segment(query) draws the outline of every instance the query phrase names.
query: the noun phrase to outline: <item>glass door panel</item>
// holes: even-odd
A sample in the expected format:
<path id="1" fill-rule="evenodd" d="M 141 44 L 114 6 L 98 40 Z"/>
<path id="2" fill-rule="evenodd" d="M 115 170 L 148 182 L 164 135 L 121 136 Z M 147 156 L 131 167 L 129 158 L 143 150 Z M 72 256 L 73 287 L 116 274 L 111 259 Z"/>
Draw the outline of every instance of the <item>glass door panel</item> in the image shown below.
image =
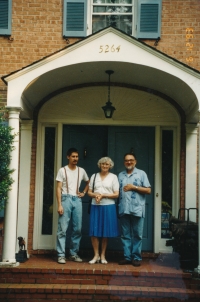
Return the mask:
<path id="1" fill-rule="evenodd" d="M 53 209 L 54 187 L 54 182 L 55 184 L 54 176 L 54 172 L 55 150 L 55 142 L 56 128 L 54 127 L 46 127 L 45 130 L 45 138 L 44 159 L 44 167 L 43 188 L 43 203 L 42 224 L 42 235 L 52 235 L 53 221 Z"/>
<path id="2" fill-rule="evenodd" d="M 169 219 L 172 213 L 172 207 L 173 185 L 173 130 L 163 130 L 162 133 L 162 201 L 161 228 L 161 238 L 170 238 L 171 236 L 169 229 Z"/>

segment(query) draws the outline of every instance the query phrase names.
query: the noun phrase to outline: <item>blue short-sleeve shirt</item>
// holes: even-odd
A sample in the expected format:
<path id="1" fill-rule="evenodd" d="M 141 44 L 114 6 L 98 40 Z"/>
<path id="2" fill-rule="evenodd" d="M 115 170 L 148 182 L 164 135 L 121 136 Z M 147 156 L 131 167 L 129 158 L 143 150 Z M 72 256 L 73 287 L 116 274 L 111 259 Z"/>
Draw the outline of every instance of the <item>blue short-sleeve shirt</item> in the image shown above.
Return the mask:
<path id="1" fill-rule="evenodd" d="M 135 167 L 132 173 L 128 175 L 126 171 L 121 172 L 118 177 L 119 181 L 120 188 L 119 205 L 119 215 L 121 216 L 125 214 L 129 214 L 140 217 L 145 217 L 145 205 L 146 195 L 144 194 L 140 194 L 135 191 L 129 191 L 125 192 L 123 191 L 123 187 L 128 184 L 132 184 L 139 187 L 147 187 L 145 188 L 151 187 L 146 173 L 142 170 L 138 169 Z"/>

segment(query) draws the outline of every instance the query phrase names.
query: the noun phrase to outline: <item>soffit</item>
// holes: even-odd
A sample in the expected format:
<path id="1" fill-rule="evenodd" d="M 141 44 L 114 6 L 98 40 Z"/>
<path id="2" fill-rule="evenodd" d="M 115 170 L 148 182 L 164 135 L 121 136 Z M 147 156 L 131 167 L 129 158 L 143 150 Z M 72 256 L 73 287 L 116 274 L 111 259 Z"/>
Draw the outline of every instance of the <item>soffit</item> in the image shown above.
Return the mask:
<path id="1" fill-rule="evenodd" d="M 104 106 L 107 99 L 107 95 L 108 91 L 107 87 L 87 87 L 89 88 L 84 88 L 61 93 L 55 96 L 50 100 L 44 104 L 39 113 L 39 122 L 56 122 L 60 121 L 64 123 L 89 124 L 111 124 L 136 125 L 140 124 L 145 125 L 177 125 L 180 121 L 178 112 L 165 100 L 160 97 L 153 94 L 135 89 L 131 89 L 120 87 L 111 87 L 111 99 L 116 109 L 112 119 L 105 119 L 103 111 L 101 107 Z"/>
<path id="2" fill-rule="evenodd" d="M 189 114 L 191 110 L 197 106 L 196 96 L 191 88 L 189 88 L 187 84 L 178 78 L 171 75 L 163 71 L 153 68 L 136 64 L 117 62 L 92 62 L 88 63 L 83 63 L 76 65 L 66 66 L 49 72 L 41 76 L 32 83 L 25 89 L 23 94 L 30 108 L 34 108 L 40 101 L 46 99 L 46 100 L 50 99 L 53 95 L 63 93 L 64 90 L 76 89 L 81 85 L 92 86 L 96 83 L 104 85 L 108 82 L 108 76 L 105 72 L 105 70 L 110 69 L 114 71 L 114 73 L 111 77 L 111 84 L 116 86 L 120 85 L 138 87 L 138 89 L 147 89 L 150 91 L 158 92 L 167 98 L 173 99 L 182 109 L 187 114 Z"/>

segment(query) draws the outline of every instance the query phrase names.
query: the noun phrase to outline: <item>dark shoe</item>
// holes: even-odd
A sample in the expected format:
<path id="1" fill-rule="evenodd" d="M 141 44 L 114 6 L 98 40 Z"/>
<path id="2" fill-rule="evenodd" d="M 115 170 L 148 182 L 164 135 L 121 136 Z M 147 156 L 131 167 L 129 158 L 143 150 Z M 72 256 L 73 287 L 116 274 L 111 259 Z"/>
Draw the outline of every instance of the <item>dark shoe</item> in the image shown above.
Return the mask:
<path id="1" fill-rule="evenodd" d="M 119 260 L 118 264 L 121 265 L 131 264 L 131 261 L 124 259 L 120 261 Z"/>
<path id="2" fill-rule="evenodd" d="M 142 266 L 141 265 L 141 261 L 139 260 L 132 260 L 132 265 L 136 267 Z"/>

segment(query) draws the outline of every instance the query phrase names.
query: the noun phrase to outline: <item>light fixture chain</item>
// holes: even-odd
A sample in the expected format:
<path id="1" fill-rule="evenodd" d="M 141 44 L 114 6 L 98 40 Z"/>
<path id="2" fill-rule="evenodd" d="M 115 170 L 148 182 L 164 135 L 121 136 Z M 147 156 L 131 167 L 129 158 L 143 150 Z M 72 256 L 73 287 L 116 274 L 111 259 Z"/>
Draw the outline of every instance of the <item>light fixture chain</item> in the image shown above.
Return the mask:
<path id="1" fill-rule="evenodd" d="M 108 101 L 110 104 L 110 73 L 109 75 L 109 80 L 108 93 Z"/>

